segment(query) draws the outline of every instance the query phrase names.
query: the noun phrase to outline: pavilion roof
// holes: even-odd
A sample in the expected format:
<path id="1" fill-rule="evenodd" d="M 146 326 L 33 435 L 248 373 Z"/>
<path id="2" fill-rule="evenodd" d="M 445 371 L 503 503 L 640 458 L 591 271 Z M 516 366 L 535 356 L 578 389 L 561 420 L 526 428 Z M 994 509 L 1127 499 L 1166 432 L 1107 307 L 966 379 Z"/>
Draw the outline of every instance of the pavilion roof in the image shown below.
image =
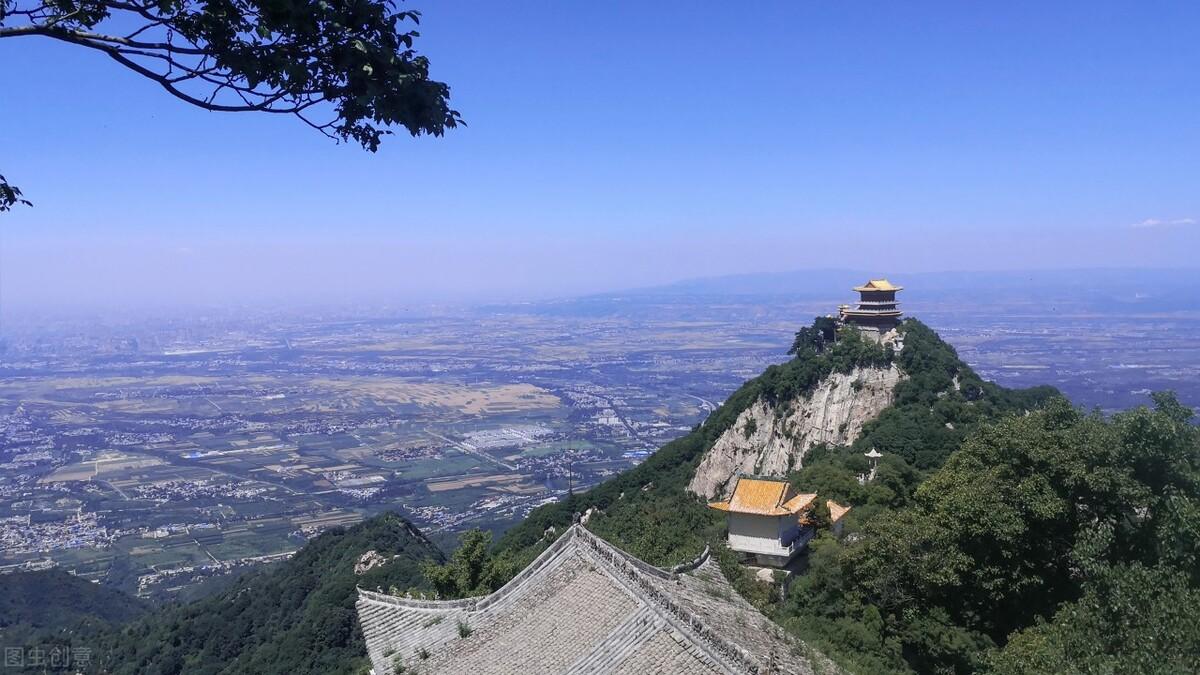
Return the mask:
<path id="1" fill-rule="evenodd" d="M 837 503 L 832 500 L 827 500 L 826 505 L 830 514 L 830 523 L 836 523 L 851 510 L 851 506 L 844 506 Z"/>
<path id="2" fill-rule="evenodd" d="M 774 516 L 795 515 L 811 506 L 817 495 L 807 493 L 797 494 L 793 492 L 788 482 L 779 480 L 739 477 L 733 491 L 732 497 L 727 501 L 710 502 L 709 506 L 715 509 L 730 512 L 755 515 Z"/>
<path id="3" fill-rule="evenodd" d="M 895 285 L 886 279 L 874 279 L 868 281 L 866 284 L 852 288 L 856 292 L 870 291 L 901 291 L 904 287 Z"/>

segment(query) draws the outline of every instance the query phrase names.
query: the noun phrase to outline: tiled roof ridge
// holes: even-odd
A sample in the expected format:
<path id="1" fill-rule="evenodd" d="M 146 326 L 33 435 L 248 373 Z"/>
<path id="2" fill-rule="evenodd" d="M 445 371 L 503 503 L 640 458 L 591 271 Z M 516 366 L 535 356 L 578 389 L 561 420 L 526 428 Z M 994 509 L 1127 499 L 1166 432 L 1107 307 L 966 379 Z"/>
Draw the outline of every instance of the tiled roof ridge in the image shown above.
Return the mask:
<path id="1" fill-rule="evenodd" d="M 886 278 L 869 279 L 865 284 L 852 288 L 856 291 L 870 291 L 874 290 L 885 291 L 898 291 L 903 290 L 903 287 L 893 284 Z"/>
<path id="2" fill-rule="evenodd" d="M 683 583 L 679 576 L 706 566 L 715 574 L 723 575 L 712 560 L 708 547 L 695 559 L 667 570 L 653 566 L 618 548 L 576 523 L 551 544 L 531 563 L 500 589 L 488 595 L 455 600 L 423 600 L 404 598 L 358 588 L 359 600 L 418 610 L 435 615 L 453 616 L 456 612 L 465 612 L 468 616 L 495 604 L 507 596 L 518 593 L 563 555 L 577 555 L 588 561 L 656 614 L 709 659 L 728 672 L 741 675 L 760 675 L 774 671 L 773 667 L 708 625 L 703 618 L 673 595 L 673 585 Z"/>
<path id="3" fill-rule="evenodd" d="M 826 500 L 826 506 L 830 514 L 830 520 L 833 522 L 837 522 L 849 512 L 852 508 L 851 506 L 841 504 L 831 499 Z"/>
<path id="4" fill-rule="evenodd" d="M 359 595 L 378 602 L 417 609 L 463 609 L 467 611 L 474 611 L 485 608 L 518 589 L 525 581 L 533 576 L 571 542 L 574 528 L 581 526 L 573 525 L 569 530 L 552 543 L 527 566 L 500 588 L 487 595 L 451 600 L 426 600 L 400 597 L 357 587 Z"/>
<path id="5" fill-rule="evenodd" d="M 779 477 L 761 476 L 750 474 L 739 474 L 728 500 L 710 502 L 707 506 L 717 510 L 754 515 L 771 516 L 795 515 L 807 508 L 815 501 L 818 495 L 814 493 L 798 493 L 788 481 Z M 747 486 L 747 490 L 743 491 L 743 485 Z"/>
<path id="6" fill-rule="evenodd" d="M 636 583 L 637 588 L 630 589 L 635 596 L 654 606 L 661 616 L 686 636 L 710 658 L 719 663 L 732 672 L 756 674 L 768 672 L 761 663 L 743 648 L 726 639 L 706 625 L 700 618 L 677 603 L 661 590 L 645 578 L 645 574 L 674 582 L 676 575 L 658 568 L 651 566 L 603 540 L 581 526 L 575 535 L 594 552 L 612 570 L 617 572 L 617 581 Z M 707 557 L 700 564 L 709 561 Z M 628 588 L 628 583 L 622 583 Z"/>

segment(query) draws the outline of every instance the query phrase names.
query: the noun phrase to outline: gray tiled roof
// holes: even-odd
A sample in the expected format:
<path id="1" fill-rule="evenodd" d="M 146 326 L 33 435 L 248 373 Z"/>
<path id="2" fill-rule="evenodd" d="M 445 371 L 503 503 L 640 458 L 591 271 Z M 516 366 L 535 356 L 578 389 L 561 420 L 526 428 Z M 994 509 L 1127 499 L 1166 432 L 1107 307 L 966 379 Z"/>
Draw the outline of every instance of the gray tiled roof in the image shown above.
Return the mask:
<path id="1" fill-rule="evenodd" d="M 391 675 L 398 658 L 407 673 L 437 674 L 442 673 L 500 674 L 618 673 L 643 674 L 770 673 L 806 675 L 814 672 L 813 657 L 819 671 L 834 671 L 831 663 L 789 636 L 739 596 L 707 554 L 675 573 L 652 567 L 601 540 L 576 524 L 503 588 L 488 596 L 454 601 L 419 601 L 359 589 L 358 613 L 376 675 Z M 468 637 L 460 637 L 460 624 L 470 627 Z"/>

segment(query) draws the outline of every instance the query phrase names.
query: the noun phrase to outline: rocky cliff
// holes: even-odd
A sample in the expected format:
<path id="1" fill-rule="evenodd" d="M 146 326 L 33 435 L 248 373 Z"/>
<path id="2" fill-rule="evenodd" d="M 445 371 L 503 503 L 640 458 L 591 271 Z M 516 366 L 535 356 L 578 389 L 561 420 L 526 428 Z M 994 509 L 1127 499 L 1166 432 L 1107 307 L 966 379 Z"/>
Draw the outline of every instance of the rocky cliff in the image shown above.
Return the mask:
<path id="1" fill-rule="evenodd" d="M 847 373 L 833 373 L 824 379 L 807 395 L 778 406 L 773 405 L 761 397 L 739 415 L 735 423 L 722 434 L 702 459 L 689 486 L 690 491 L 709 499 L 727 496 L 735 477 L 741 473 L 782 476 L 800 466 L 805 453 L 817 444 L 848 445 L 858 437 L 865 422 L 875 417 L 893 402 L 895 386 L 905 377 L 895 365 L 884 367 L 858 367 Z"/>

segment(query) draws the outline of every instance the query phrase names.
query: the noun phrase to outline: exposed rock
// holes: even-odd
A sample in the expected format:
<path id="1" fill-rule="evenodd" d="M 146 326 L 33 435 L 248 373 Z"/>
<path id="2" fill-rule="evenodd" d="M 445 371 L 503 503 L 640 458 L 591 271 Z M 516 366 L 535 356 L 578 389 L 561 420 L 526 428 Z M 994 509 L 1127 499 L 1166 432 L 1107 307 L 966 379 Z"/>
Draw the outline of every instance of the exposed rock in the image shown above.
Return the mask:
<path id="1" fill-rule="evenodd" d="M 847 374 L 835 373 L 825 379 L 807 396 L 791 401 L 781 411 L 761 398 L 740 414 L 734 424 L 721 435 L 703 458 L 689 486 L 690 491 L 709 499 L 727 496 L 735 476 L 745 473 L 780 477 L 801 466 L 804 454 L 818 444 L 847 445 L 857 439 L 865 422 L 875 417 L 893 402 L 895 386 L 905 377 L 894 365 L 886 368 L 858 368 Z"/>
<path id="2" fill-rule="evenodd" d="M 595 507 L 589 507 L 584 513 L 580 519 L 580 523 L 586 526 L 594 515 L 602 515 L 605 513 Z"/>
<path id="3" fill-rule="evenodd" d="M 385 564 L 391 560 L 381 555 L 374 550 L 370 550 L 360 556 L 354 567 L 354 574 L 360 576 L 374 568 Z"/>

